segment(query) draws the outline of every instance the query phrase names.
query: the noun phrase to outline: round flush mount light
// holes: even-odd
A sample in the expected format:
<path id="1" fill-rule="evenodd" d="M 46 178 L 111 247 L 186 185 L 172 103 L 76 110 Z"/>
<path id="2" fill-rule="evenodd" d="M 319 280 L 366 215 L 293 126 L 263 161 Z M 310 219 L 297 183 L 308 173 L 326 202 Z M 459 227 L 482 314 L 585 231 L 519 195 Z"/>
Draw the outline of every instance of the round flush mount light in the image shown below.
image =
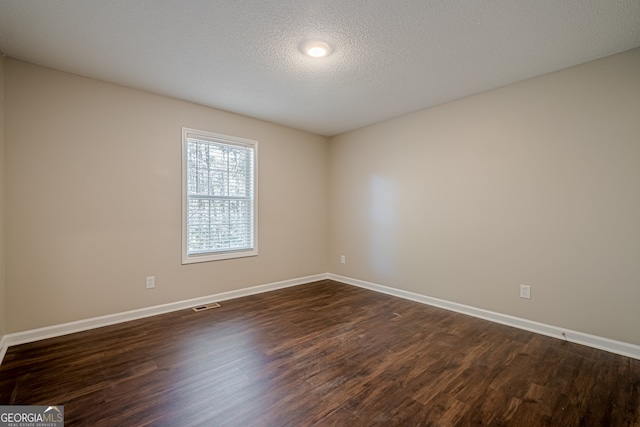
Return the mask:
<path id="1" fill-rule="evenodd" d="M 320 58 L 328 56 L 331 52 L 329 45 L 323 42 L 316 41 L 312 41 L 304 44 L 302 49 L 305 54 L 311 57 L 316 58 Z"/>

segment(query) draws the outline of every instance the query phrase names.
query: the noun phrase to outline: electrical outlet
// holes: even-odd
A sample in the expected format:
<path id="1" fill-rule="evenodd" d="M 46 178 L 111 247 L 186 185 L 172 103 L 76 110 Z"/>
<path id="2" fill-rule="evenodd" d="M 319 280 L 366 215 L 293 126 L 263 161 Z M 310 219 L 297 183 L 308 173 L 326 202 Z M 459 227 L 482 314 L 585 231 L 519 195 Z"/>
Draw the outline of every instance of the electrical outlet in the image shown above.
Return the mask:
<path id="1" fill-rule="evenodd" d="M 341 255 L 340 260 L 341 264 L 346 264 L 346 257 L 345 255 Z"/>
<path id="2" fill-rule="evenodd" d="M 153 276 L 149 276 L 147 277 L 146 278 L 146 289 L 156 288 L 155 287 L 155 277 Z"/>
<path id="3" fill-rule="evenodd" d="M 520 287 L 520 297 L 526 299 L 530 299 L 531 297 L 531 288 L 529 285 L 521 284 Z"/>

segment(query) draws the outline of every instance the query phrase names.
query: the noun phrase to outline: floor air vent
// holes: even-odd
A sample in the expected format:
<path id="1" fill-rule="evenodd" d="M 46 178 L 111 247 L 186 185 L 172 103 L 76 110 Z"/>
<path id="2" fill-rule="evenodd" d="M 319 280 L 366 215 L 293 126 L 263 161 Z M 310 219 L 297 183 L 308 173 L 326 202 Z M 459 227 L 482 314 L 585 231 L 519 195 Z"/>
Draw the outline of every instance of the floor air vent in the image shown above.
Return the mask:
<path id="1" fill-rule="evenodd" d="M 202 306 L 193 307 L 194 312 L 198 312 L 216 308 L 220 307 L 221 305 L 217 303 L 208 303 L 210 304 L 200 305 Z"/>

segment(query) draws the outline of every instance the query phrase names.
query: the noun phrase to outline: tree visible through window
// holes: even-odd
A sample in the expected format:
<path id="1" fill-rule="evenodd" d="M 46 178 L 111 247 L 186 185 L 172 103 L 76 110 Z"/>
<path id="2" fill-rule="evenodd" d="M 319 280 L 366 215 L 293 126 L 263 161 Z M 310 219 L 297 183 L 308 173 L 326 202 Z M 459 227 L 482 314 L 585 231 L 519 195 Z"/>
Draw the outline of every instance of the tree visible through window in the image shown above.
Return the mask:
<path id="1" fill-rule="evenodd" d="M 256 228 L 255 214 L 256 210 L 255 170 L 257 142 L 249 140 L 183 128 L 183 263 L 196 262 L 257 255 Z"/>

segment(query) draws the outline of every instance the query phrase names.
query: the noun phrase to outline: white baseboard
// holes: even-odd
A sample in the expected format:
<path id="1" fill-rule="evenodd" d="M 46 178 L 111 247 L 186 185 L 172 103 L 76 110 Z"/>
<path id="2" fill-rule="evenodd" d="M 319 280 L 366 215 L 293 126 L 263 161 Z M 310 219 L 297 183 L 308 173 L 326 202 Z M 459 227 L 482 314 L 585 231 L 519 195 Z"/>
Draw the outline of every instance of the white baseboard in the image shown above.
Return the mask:
<path id="1" fill-rule="evenodd" d="M 322 274 L 298 278 L 236 290 L 155 306 L 97 317 L 56 325 L 4 335 L 0 340 L 0 365 L 8 348 L 8 347 L 97 328 L 180 310 L 212 302 L 218 302 L 285 288 L 327 279 L 329 274 Z"/>
<path id="2" fill-rule="evenodd" d="M 532 332 L 551 337 L 567 341 L 583 345 L 640 360 L 640 346 L 567 329 L 495 312 L 423 295 L 347 277 L 333 274 L 328 274 L 329 279 L 386 294 L 445 309 Z"/>
<path id="3" fill-rule="evenodd" d="M 6 335 L 3 335 L 0 339 L 0 364 L 1 364 L 4 357 L 8 348 L 7 339 L 6 340 Z"/>
<path id="4" fill-rule="evenodd" d="M 179 310 L 211 302 L 218 302 L 328 279 L 386 294 L 445 309 L 559 339 L 565 339 L 571 342 L 591 347 L 640 360 L 640 346 L 541 323 L 436 298 L 338 275 L 326 273 L 262 285 L 186 300 L 114 314 L 87 319 L 5 335 L 0 338 L 0 365 L 5 355 L 8 347 L 111 325 Z"/>

